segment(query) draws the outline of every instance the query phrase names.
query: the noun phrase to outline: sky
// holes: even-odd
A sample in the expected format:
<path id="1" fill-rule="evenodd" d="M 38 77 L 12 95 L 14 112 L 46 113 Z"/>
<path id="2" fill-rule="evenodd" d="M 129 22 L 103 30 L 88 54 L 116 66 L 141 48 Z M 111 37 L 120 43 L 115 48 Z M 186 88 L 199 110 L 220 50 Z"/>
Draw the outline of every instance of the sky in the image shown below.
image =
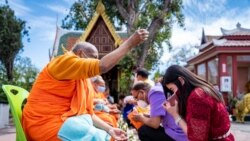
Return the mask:
<path id="1" fill-rule="evenodd" d="M 206 35 L 221 35 L 220 28 L 230 29 L 234 29 L 237 23 L 240 22 L 242 27 L 250 29 L 250 0 L 183 0 L 183 11 L 185 18 L 185 27 L 181 27 L 177 24 L 174 24 L 170 41 L 174 48 L 182 47 L 199 45 L 200 43 L 202 28 L 204 28 Z M 20 55 L 23 57 L 28 57 L 32 60 L 32 64 L 41 69 L 48 63 L 49 59 L 49 54 L 48 56 L 49 48 L 53 47 L 55 37 L 56 29 L 56 25 L 61 25 L 62 19 L 66 16 L 69 11 L 70 6 L 72 5 L 75 0 L 8 0 L 10 6 L 15 12 L 16 16 L 26 21 L 27 25 L 31 27 L 29 31 L 30 35 L 30 42 L 27 42 L 26 38 L 23 39 L 24 47 L 24 51 Z M 167 52 L 166 51 L 161 59 L 164 62 L 168 60 L 172 55 Z M 0 0 L 0 4 L 4 4 L 6 0 Z"/>

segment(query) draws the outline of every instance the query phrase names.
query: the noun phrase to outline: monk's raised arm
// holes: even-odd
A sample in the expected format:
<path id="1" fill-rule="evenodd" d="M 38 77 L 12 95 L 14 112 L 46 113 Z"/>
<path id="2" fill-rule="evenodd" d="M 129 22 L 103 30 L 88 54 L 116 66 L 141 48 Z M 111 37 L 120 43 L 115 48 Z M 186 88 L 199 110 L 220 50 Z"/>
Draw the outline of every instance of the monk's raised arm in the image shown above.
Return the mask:
<path id="1" fill-rule="evenodd" d="M 108 54 L 103 57 L 100 61 L 100 73 L 105 73 L 115 66 L 131 49 L 139 44 L 144 41 L 147 40 L 148 36 L 148 31 L 144 29 L 139 29 L 124 42 L 120 45 L 120 47 Z"/>

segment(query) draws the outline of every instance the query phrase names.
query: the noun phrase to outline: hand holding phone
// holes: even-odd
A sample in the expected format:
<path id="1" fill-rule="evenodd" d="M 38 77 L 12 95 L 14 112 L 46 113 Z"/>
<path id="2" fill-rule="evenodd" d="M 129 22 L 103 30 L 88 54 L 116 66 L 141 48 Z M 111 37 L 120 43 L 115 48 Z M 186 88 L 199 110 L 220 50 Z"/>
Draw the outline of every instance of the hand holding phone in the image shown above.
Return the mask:
<path id="1" fill-rule="evenodd" d="M 172 95 L 169 97 L 168 97 L 167 101 L 169 102 L 171 106 L 174 106 L 175 105 L 175 101 L 179 101 L 177 100 L 177 96 L 178 95 L 174 94 Z"/>

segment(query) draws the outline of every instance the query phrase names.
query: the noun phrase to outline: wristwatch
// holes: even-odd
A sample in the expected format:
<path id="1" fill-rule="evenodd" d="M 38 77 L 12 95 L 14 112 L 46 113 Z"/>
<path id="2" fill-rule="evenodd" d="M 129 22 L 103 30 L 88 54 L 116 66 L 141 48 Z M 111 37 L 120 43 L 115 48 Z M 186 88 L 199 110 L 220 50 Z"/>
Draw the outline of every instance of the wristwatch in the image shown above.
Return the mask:
<path id="1" fill-rule="evenodd" d="M 178 125 L 180 124 L 178 123 L 182 120 L 181 116 L 177 116 L 179 117 L 175 119 L 175 124 Z"/>

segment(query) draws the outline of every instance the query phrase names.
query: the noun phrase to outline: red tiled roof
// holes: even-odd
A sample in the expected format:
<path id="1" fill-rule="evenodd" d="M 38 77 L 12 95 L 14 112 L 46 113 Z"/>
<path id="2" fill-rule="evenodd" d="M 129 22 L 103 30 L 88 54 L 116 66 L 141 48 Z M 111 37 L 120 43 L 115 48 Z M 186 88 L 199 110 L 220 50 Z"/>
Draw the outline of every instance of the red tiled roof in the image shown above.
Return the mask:
<path id="1" fill-rule="evenodd" d="M 239 47 L 246 46 L 250 46 L 250 40 L 225 40 L 219 43 L 215 43 L 214 41 L 214 45 L 217 46 L 233 46 L 231 47 L 235 46 Z"/>
<path id="2" fill-rule="evenodd" d="M 250 32 L 248 31 L 239 31 L 232 33 L 229 35 L 226 36 L 250 36 Z"/>
<path id="3" fill-rule="evenodd" d="M 66 48 L 67 50 L 71 50 L 71 49 L 77 41 L 79 39 L 76 37 L 69 37 L 67 40 L 67 44 Z"/>
<path id="4" fill-rule="evenodd" d="M 237 28 L 229 30 L 222 28 L 221 29 L 222 34 L 225 36 L 249 36 L 250 34 L 250 29 L 244 28 L 242 28 L 240 23 L 238 23 L 237 22 L 236 27 Z"/>

